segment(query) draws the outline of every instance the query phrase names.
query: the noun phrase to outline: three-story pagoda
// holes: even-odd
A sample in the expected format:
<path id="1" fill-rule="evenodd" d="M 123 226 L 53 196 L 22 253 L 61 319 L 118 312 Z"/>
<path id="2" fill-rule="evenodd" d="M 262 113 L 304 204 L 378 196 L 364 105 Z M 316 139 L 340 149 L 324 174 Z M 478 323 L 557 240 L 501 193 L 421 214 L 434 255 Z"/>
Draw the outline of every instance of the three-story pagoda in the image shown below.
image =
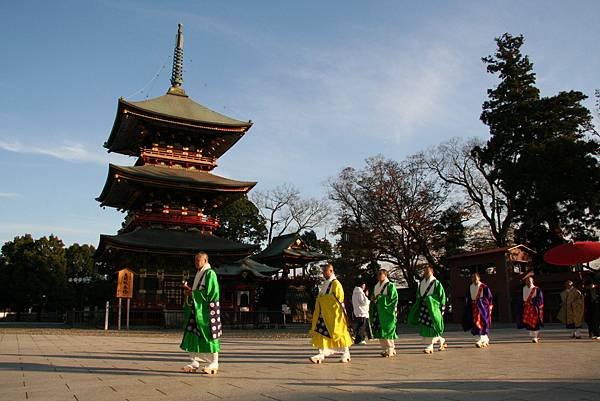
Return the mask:
<path id="1" fill-rule="evenodd" d="M 131 101 L 120 98 L 114 125 L 105 146 L 108 151 L 138 157 L 134 166 L 109 165 L 108 177 L 98 200 L 102 206 L 112 207 L 127 213 L 122 227 L 116 235 L 101 235 L 96 259 L 117 269 L 128 267 L 138 272 L 139 281 L 133 304 L 140 307 L 181 305 L 181 279 L 189 275 L 193 269 L 191 256 L 200 250 L 208 252 L 214 264 L 230 262 L 248 256 L 256 247 L 217 237 L 213 234 L 220 222 L 213 216 L 215 209 L 246 194 L 257 183 L 232 180 L 212 173 L 220 157 L 240 139 L 252 125 L 251 121 L 239 121 L 211 110 L 192 100 L 183 89 L 183 37 L 181 23 L 177 34 L 170 88 L 164 96 L 142 101 Z"/>

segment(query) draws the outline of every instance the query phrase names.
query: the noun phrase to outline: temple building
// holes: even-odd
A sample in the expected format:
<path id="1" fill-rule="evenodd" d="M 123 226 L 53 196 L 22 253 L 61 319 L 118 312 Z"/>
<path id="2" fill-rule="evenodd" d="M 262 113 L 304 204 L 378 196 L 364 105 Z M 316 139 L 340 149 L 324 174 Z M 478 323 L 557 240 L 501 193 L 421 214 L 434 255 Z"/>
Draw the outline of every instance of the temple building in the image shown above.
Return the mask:
<path id="1" fill-rule="evenodd" d="M 283 277 L 295 277 L 299 275 L 304 276 L 306 273 L 306 268 L 308 263 L 320 261 L 328 258 L 321 253 L 314 250 L 305 244 L 299 234 L 294 233 L 274 237 L 267 247 L 259 253 L 251 257 L 258 261 L 280 269 L 279 274 Z"/>
<path id="2" fill-rule="evenodd" d="M 252 121 L 240 121 L 213 111 L 191 99 L 183 89 L 183 32 L 179 24 L 176 42 L 170 88 L 164 96 L 138 102 L 119 98 L 115 121 L 109 137 L 104 145 L 109 151 L 136 157 L 138 161 L 132 166 L 110 165 L 105 185 L 97 200 L 104 207 L 113 207 L 126 214 L 122 227 L 116 235 L 101 235 L 95 259 L 117 270 L 130 267 L 135 273 L 133 308 L 148 310 L 180 309 L 182 304 L 181 281 L 194 276 L 193 255 L 199 251 L 207 252 L 214 267 L 230 264 L 223 274 L 229 278 L 238 277 L 263 279 L 276 270 L 258 264 L 254 265 L 243 260 L 257 248 L 218 237 L 213 234 L 220 222 L 214 216 L 215 209 L 241 197 L 254 187 L 256 183 L 225 178 L 212 173 L 220 157 L 232 147 L 252 126 Z M 230 299 L 224 303 L 233 307 L 234 301 L 239 298 L 234 286 L 226 290 Z M 242 291 L 247 291 L 248 284 L 242 283 Z"/>
<path id="3" fill-rule="evenodd" d="M 532 273 L 534 251 L 524 245 L 515 245 L 466 253 L 452 256 L 445 260 L 450 271 L 450 298 L 452 306 L 452 320 L 456 323 L 460 323 L 463 317 L 466 292 L 471 282 L 470 275 L 476 272 L 480 274 L 481 280 L 491 288 L 494 297 L 493 320 L 499 322 L 509 323 L 514 321 L 515 311 L 522 293 L 523 281 L 526 276 Z M 581 285 L 583 273 L 562 267 L 559 271 L 540 272 L 534 275 L 535 284 L 544 291 L 544 317 L 546 322 L 555 322 L 560 306 L 560 293 L 564 288 L 565 280 L 571 280 L 577 285 Z"/>

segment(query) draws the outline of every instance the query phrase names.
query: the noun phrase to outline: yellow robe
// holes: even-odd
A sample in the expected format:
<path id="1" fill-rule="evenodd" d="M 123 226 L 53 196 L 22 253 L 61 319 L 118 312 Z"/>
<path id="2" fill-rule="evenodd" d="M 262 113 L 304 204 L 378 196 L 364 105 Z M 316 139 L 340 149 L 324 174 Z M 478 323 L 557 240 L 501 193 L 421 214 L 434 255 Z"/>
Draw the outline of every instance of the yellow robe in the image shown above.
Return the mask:
<path id="1" fill-rule="evenodd" d="M 325 294 L 319 294 L 316 300 L 315 309 L 313 314 L 311 331 L 310 332 L 313 346 L 320 349 L 328 349 L 349 347 L 352 343 L 352 339 L 348 330 L 345 312 L 342 306 L 344 299 L 344 292 L 342 286 L 338 280 L 334 278 L 329 292 Z M 329 338 L 316 331 L 317 322 L 320 316 L 322 316 L 330 336 Z"/>

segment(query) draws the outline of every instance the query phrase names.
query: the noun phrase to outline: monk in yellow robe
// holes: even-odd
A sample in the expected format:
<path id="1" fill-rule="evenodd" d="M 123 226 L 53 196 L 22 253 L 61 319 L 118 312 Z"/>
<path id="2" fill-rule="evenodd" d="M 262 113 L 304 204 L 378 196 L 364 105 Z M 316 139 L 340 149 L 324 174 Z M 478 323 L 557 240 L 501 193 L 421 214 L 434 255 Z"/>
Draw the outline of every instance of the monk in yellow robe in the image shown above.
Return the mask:
<path id="1" fill-rule="evenodd" d="M 350 355 L 349 348 L 352 343 L 352 339 L 348 330 L 346 313 L 344 306 L 344 292 L 341 284 L 336 278 L 332 264 L 328 264 L 323 267 L 323 274 L 325 281 L 321 287 L 315 303 L 315 309 L 313 314 L 312 325 L 310 333 L 312 341 L 312 345 L 320 350 L 318 354 L 309 358 L 312 363 L 322 363 L 326 356 L 332 355 L 340 351 L 342 355 L 340 362 L 345 363 L 350 362 Z"/>

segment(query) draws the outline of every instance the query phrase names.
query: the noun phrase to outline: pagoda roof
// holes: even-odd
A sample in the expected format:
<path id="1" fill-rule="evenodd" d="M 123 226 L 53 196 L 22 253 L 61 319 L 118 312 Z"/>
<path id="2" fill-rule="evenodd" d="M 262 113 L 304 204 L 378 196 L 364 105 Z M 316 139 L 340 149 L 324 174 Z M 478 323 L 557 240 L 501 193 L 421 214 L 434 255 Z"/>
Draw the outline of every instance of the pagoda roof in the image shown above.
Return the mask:
<path id="1" fill-rule="evenodd" d="M 120 98 L 114 124 L 108 139 L 104 145 L 110 151 L 134 156 L 139 154 L 139 149 L 144 143 L 146 134 L 151 131 L 150 127 L 165 127 L 166 130 L 185 131 L 189 137 L 189 145 L 193 144 L 204 149 L 206 155 L 219 157 L 236 143 L 252 125 L 251 121 L 245 122 L 231 118 L 211 110 L 189 98 L 187 95 L 168 92 L 164 95 L 153 99 L 138 101 L 130 101 Z"/>
<path id="2" fill-rule="evenodd" d="M 101 235 L 96 255 L 100 257 L 110 249 L 114 249 L 145 253 L 170 254 L 193 255 L 200 251 L 206 252 L 210 255 L 234 255 L 245 256 L 256 249 L 255 245 L 242 244 L 210 234 L 194 230 L 183 230 L 148 228 L 139 228 L 135 230 L 115 235 Z"/>
<path id="3" fill-rule="evenodd" d="M 237 181 L 206 172 L 201 170 L 153 165 L 131 166 L 119 166 L 110 164 L 108 175 L 105 185 L 100 195 L 97 199 L 101 205 L 129 209 L 140 193 L 140 189 L 161 188 L 176 192 L 201 192 L 204 196 L 208 194 L 223 195 L 243 195 L 256 185 L 256 182 Z"/>
<path id="4" fill-rule="evenodd" d="M 250 258 L 245 258 L 229 264 L 224 264 L 215 269 L 216 273 L 220 276 L 238 276 L 245 272 L 251 274 L 257 278 L 262 278 L 266 279 L 279 271 L 280 269 L 263 264 L 255 261 Z"/>
<path id="5" fill-rule="evenodd" d="M 214 111 L 196 102 L 186 95 L 167 92 L 166 94 L 152 99 L 139 101 L 127 101 L 121 97 L 118 103 L 128 106 L 131 110 L 135 110 L 174 120 L 196 124 L 207 124 L 215 126 L 226 127 L 248 128 L 253 124 L 248 121 L 241 121 L 224 115 Z"/>
<path id="6" fill-rule="evenodd" d="M 274 237 L 270 244 L 262 251 L 252 257 L 255 260 L 268 263 L 268 261 L 277 262 L 285 262 L 290 261 L 304 263 L 327 259 L 327 257 L 321 253 L 310 249 L 302 240 L 299 234 L 295 233 Z"/>

